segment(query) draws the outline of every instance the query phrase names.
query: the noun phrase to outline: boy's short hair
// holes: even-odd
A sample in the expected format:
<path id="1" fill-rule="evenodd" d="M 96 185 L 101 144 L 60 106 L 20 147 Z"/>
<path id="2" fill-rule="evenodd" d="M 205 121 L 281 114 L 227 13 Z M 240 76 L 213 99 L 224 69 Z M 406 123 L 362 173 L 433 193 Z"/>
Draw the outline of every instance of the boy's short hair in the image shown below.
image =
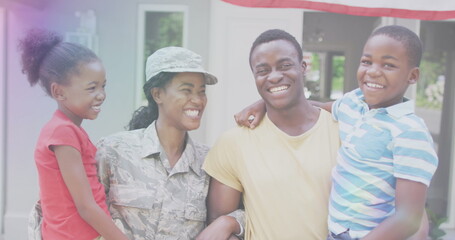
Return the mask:
<path id="1" fill-rule="evenodd" d="M 277 40 L 282 40 L 287 41 L 293 45 L 298 54 L 299 61 L 303 61 L 303 57 L 302 48 L 294 36 L 283 30 L 279 29 L 270 29 L 260 34 L 253 43 L 251 48 L 250 51 L 249 58 L 250 66 L 251 68 L 251 57 L 252 53 L 257 46 L 261 44 L 266 43 Z"/>
<path id="2" fill-rule="evenodd" d="M 402 43 L 406 50 L 408 56 L 409 64 L 415 67 L 419 67 L 422 56 L 423 49 L 423 45 L 418 35 L 412 31 L 405 27 L 397 25 L 389 25 L 378 28 L 370 35 L 369 39 L 375 36 L 380 35 L 384 35 L 396 40 Z"/>

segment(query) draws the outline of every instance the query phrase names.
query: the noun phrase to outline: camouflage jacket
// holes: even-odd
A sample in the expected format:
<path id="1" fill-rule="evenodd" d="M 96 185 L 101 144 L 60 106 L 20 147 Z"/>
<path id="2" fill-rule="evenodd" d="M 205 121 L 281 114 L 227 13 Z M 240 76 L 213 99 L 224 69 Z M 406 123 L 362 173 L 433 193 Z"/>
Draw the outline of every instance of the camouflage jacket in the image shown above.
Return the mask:
<path id="1" fill-rule="evenodd" d="M 98 149 L 96 157 L 98 161 L 100 181 L 105 186 L 109 210 L 116 225 L 131 239 L 139 240 L 164 239 L 168 240 L 179 239 L 193 239 L 205 228 L 206 212 L 206 198 L 208 191 L 209 177 L 201 167 L 209 148 L 204 145 L 193 142 L 189 136 L 183 154 L 175 166 L 171 168 L 165 153 L 161 147 L 155 127 L 153 122 L 148 128 L 122 132 L 103 138 L 97 144 Z M 234 215 L 240 223 L 244 225 L 243 212 Z"/>

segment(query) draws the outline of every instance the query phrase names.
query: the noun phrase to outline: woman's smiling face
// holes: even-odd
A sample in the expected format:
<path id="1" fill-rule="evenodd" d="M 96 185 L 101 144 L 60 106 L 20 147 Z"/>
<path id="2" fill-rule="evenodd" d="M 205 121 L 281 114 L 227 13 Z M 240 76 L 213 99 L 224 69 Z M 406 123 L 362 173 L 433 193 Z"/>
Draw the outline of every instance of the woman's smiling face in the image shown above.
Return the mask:
<path id="1" fill-rule="evenodd" d="M 195 130 L 195 129 L 199 128 L 203 112 L 207 103 L 205 79 L 202 73 L 183 72 L 178 74 L 163 88 L 158 88 L 152 89 L 152 93 L 159 108 L 159 118 L 173 127 L 183 131 Z"/>

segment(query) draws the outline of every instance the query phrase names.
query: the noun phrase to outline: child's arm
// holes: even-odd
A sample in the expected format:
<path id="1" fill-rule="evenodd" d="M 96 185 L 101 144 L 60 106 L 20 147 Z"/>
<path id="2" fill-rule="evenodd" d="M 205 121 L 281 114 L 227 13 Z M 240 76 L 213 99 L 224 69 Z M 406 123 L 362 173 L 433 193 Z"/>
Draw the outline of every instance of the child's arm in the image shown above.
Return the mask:
<path id="1" fill-rule="evenodd" d="M 361 240 L 400 240 L 405 239 L 413 235 L 419 228 L 424 211 L 426 197 L 427 187 L 425 184 L 405 179 L 397 178 L 396 185 L 395 213 L 380 224 L 366 236 Z"/>
<path id="2" fill-rule="evenodd" d="M 56 155 L 59 167 L 66 185 L 74 201 L 80 216 L 102 236 L 107 240 L 127 240 L 127 238 L 115 225 L 111 218 L 99 207 L 94 198 L 88 181 L 80 152 L 73 147 L 62 145 L 53 146 L 52 149 Z"/>
<path id="3" fill-rule="evenodd" d="M 248 106 L 242 110 L 238 113 L 234 115 L 235 121 L 236 121 L 238 125 L 248 127 L 252 129 L 256 126 L 258 125 L 265 115 L 266 111 L 266 109 L 265 102 L 261 99 L 251 105 Z M 251 120 L 250 116 L 251 116 L 255 117 Z"/>
<path id="4" fill-rule="evenodd" d="M 261 99 L 256 102 L 248 106 L 242 110 L 238 113 L 234 115 L 235 120 L 238 125 L 248 127 L 252 129 L 258 125 L 265 115 L 266 111 L 266 107 L 264 101 Z M 324 102 L 326 103 L 310 100 L 308 100 L 312 105 L 323 109 L 331 113 L 332 109 L 333 102 Z M 253 116 L 252 121 L 250 116 Z"/>
<path id="5" fill-rule="evenodd" d="M 331 113 L 332 111 L 332 106 L 334 102 L 333 101 L 329 102 L 321 102 L 312 100 L 308 100 L 312 105 L 318 107 L 327 111 Z"/>

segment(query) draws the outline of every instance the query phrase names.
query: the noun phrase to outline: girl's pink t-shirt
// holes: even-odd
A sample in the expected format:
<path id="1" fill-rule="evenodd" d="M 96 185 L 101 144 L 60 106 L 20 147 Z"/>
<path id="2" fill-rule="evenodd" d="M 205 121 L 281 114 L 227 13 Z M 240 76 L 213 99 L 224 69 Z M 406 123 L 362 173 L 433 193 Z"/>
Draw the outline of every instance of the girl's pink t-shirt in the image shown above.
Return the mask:
<path id="1" fill-rule="evenodd" d="M 99 236 L 99 233 L 83 220 L 78 213 L 74 202 L 68 189 L 65 184 L 61 174 L 55 154 L 48 148 L 53 145 L 64 145 L 73 147 L 81 153 L 83 163 L 92 191 L 95 200 L 100 207 L 110 216 L 107 209 L 105 192 L 103 185 L 99 182 L 95 158 L 96 148 L 90 140 L 86 132 L 80 127 L 76 125 L 67 117 L 61 111 L 57 110 L 50 121 L 45 125 L 41 131 L 35 150 L 35 161 L 38 169 L 40 192 L 40 198 L 43 212 L 42 233 L 43 239 L 47 239 L 72 240 L 76 239 L 85 240 L 91 240 Z"/>

